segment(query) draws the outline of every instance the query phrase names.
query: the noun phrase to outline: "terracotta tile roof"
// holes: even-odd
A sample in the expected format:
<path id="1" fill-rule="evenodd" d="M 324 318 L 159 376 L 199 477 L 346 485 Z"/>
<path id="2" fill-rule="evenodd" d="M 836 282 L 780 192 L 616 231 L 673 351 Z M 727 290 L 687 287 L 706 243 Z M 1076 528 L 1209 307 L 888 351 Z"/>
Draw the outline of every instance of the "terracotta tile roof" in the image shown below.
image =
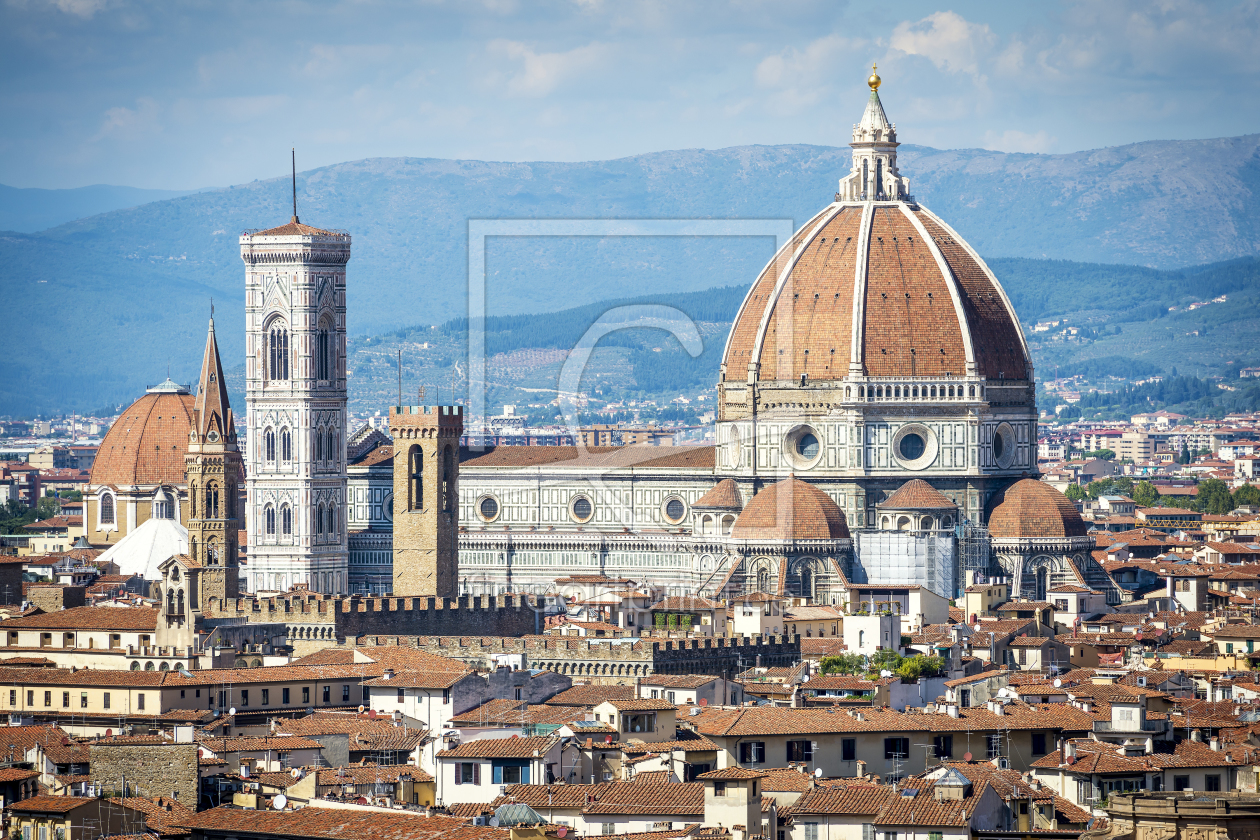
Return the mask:
<path id="1" fill-rule="evenodd" d="M 807 482 L 790 476 L 767 487 L 755 495 L 736 520 L 731 533 L 734 538 L 751 540 L 818 539 L 823 540 L 848 539 L 850 535 L 844 515 L 839 507 L 826 493 Z"/>
<path id="2" fill-rule="evenodd" d="M 282 736 L 278 737 L 229 737 L 201 738 L 197 740 L 198 745 L 219 756 L 237 752 L 270 751 L 283 752 L 306 749 L 321 750 L 322 746 L 321 742 L 298 736 Z"/>
<path id="3" fill-rule="evenodd" d="M 605 701 L 619 711 L 625 712 L 644 711 L 654 711 L 677 710 L 677 705 L 660 699 L 609 699 Z"/>
<path id="4" fill-rule="evenodd" d="M 800 640 L 800 648 L 802 657 L 811 658 L 834 655 L 844 652 L 847 648 L 844 644 L 843 639 L 838 637 L 828 638 L 804 638 Z"/>
<path id="5" fill-rule="evenodd" d="M 879 509 L 910 510 L 944 510 L 957 508 L 957 504 L 942 494 L 926 481 L 919 479 L 911 479 L 905 483 L 890 496 L 875 506 Z"/>
<path id="6" fill-rule="evenodd" d="M 462 743 L 454 748 L 440 751 L 437 755 L 444 758 L 528 758 L 533 757 L 535 752 L 544 755 L 557 743 L 557 739 L 552 737 L 538 737 L 526 738 L 513 737 L 509 738 L 486 738 Z"/>
<path id="7" fill-rule="evenodd" d="M 988 519 L 990 535 L 995 538 L 1006 539 L 1025 537 L 1052 538 L 1087 536 L 1088 527 L 1070 500 L 1048 483 L 1029 478 L 1020 480 L 997 494 L 990 503 L 990 511 Z"/>
<path id="8" fill-rule="evenodd" d="M 566 724 L 573 722 L 574 717 L 584 713 L 569 706 L 528 705 L 520 700 L 490 700 L 482 706 L 464 713 L 451 721 L 452 725 L 472 727 L 490 725 L 519 726 L 530 725 Z"/>
<path id="9" fill-rule="evenodd" d="M 0 769 L 0 783 L 17 782 L 39 777 L 40 773 L 38 771 L 25 769 L 17 767 L 5 767 Z"/>
<path id="10" fill-rule="evenodd" d="M 709 771 L 695 777 L 698 779 L 707 780 L 746 780 L 763 778 L 766 774 L 759 771 L 746 769 L 741 767 L 733 766 L 722 769 Z"/>
<path id="11" fill-rule="evenodd" d="M 348 466 L 366 466 L 368 467 L 392 462 L 393 456 L 393 446 L 389 444 L 383 444 L 375 447 L 349 463 Z"/>
<path id="12" fill-rule="evenodd" d="M 812 815 L 876 815 L 883 811 L 889 800 L 897 794 L 891 786 L 865 784 L 840 787 L 819 787 L 806 793 L 791 806 L 790 812 L 793 817 Z"/>
<path id="13" fill-rule="evenodd" d="M 721 481 L 690 506 L 694 509 L 707 509 L 740 510 L 743 506 L 743 498 L 736 481 L 728 478 Z"/>
<path id="14" fill-rule="evenodd" d="M 473 670 L 459 671 L 409 671 L 395 674 L 391 677 L 383 676 L 363 681 L 363 685 L 405 688 L 442 689 L 449 688 L 469 676 L 474 675 Z"/>
<path id="15" fill-rule="evenodd" d="M 5 809 L 21 813 L 44 813 L 65 814 L 81 806 L 97 802 L 95 797 L 58 796 L 38 795 L 7 804 Z"/>
<path id="16" fill-rule="evenodd" d="M 111 801 L 145 814 L 145 828 L 159 836 L 170 835 L 185 835 L 189 832 L 183 827 L 182 822 L 197 812 L 170 797 L 159 797 L 155 799 L 144 797 L 112 797 Z"/>
<path id="17" fill-rule="evenodd" d="M 292 665 L 349 665 L 355 661 L 353 650 L 337 648 L 326 648 L 302 657 L 290 663 Z"/>
<path id="18" fill-rule="evenodd" d="M 635 698 L 635 690 L 633 685 L 612 685 L 608 686 L 592 684 L 576 685 L 554 696 L 546 701 L 546 705 L 581 706 L 588 706 L 592 707 L 602 701 L 612 699 L 620 699 L 627 700 Z"/>
<path id="19" fill-rule="evenodd" d="M 616 815 L 627 814 L 695 816 L 702 819 L 704 808 L 704 785 L 700 783 L 677 783 L 655 784 L 631 782 L 611 782 L 599 791 L 594 801 L 583 809 L 583 815 Z"/>
<path id="20" fill-rule="evenodd" d="M 546 807 L 560 809 L 577 809 L 583 807 L 606 788 L 610 786 L 610 782 L 594 784 L 516 784 L 507 786 L 506 791 L 491 803 L 492 807 L 513 803 L 521 803 L 536 809 Z"/>
<path id="21" fill-rule="evenodd" d="M 998 715 L 985 708 L 960 708 L 958 719 L 945 714 L 905 714 L 886 708 L 864 708 L 861 712 L 828 708 L 788 708 L 764 706 L 733 710 L 709 709 L 686 719 L 700 733 L 710 737 L 736 737 L 760 735 L 829 733 L 841 732 L 960 731 L 1065 729 L 1071 731 L 1090 731 L 1095 717 L 1065 704 L 1028 705 L 1014 704 L 1007 707 L 1004 714 Z"/>
<path id="22" fill-rule="evenodd" d="M 280 226 L 247 234 L 248 237 L 265 236 L 340 236 L 345 235 L 335 231 L 321 229 L 300 223 L 296 215 L 287 223 Z"/>
<path id="23" fill-rule="evenodd" d="M 461 840 L 508 840 L 510 832 L 486 826 L 473 826 L 458 817 L 436 815 L 426 818 L 422 813 L 410 812 L 389 813 L 307 807 L 297 810 L 249 810 L 223 806 L 194 814 L 185 824 L 199 834 L 213 833 L 240 836 L 260 836 L 314 838 L 322 840 L 341 840 L 370 837 L 374 840 Z"/>
<path id="24" fill-rule="evenodd" d="M 762 790 L 768 792 L 805 792 L 813 788 L 812 780 L 810 775 L 795 769 L 766 769 L 765 778 L 761 785 Z"/>
<path id="25" fill-rule="evenodd" d="M 146 393 L 124 411 L 113 424 L 102 441 L 91 470 L 90 485 L 183 485 L 185 481 L 185 458 L 189 433 L 193 423 L 194 398 L 190 393 L 167 392 Z"/>
<path id="26" fill-rule="evenodd" d="M 656 688 L 697 689 L 720 678 L 709 675 L 677 675 L 657 674 L 641 678 L 641 685 Z"/>
<path id="27" fill-rule="evenodd" d="M 156 609 L 144 607 L 97 607 L 85 606 L 60 610 L 53 612 L 8 619 L 3 623 L 7 629 L 94 630 L 115 630 L 156 631 L 158 613 Z"/>

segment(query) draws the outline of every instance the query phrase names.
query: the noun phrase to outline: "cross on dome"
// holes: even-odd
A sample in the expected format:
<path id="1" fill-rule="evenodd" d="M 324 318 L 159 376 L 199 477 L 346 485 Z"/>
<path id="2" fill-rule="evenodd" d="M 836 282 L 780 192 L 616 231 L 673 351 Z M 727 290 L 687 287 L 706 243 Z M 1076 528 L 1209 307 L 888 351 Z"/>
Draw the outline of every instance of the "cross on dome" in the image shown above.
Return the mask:
<path id="1" fill-rule="evenodd" d="M 878 94 L 882 81 L 874 71 L 878 68 L 873 64 L 873 71 L 867 82 L 871 92 L 860 122 L 854 125 L 851 144 L 854 151 L 851 173 L 840 181 L 836 200 L 846 202 L 869 201 L 914 201 L 909 192 L 908 179 L 899 175 L 896 158 L 897 140 L 895 124 L 889 122 Z"/>

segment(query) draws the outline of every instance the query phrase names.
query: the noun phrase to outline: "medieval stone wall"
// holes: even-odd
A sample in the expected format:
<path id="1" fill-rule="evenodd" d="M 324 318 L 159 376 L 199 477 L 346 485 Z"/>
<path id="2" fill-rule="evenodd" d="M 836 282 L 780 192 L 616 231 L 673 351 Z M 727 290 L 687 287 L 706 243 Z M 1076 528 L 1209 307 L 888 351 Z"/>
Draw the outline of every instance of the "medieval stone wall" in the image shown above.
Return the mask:
<path id="1" fill-rule="evenodd" d="M 90 745 L 90 764 L 92 781 L 108 791 L 127 791 L 130 795 L 150 797 L 171 797 L 191 808 L 196 808 L 199 796 L 198 750 L 196 744 L 121 744 L 95 743 Z"/>

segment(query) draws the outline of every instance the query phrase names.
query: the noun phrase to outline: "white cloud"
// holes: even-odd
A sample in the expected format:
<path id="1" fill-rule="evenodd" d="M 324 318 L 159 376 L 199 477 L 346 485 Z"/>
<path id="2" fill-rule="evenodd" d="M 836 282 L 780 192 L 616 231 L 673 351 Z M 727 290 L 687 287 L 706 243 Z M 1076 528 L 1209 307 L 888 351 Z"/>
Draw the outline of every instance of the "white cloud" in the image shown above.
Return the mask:
<path id="1" fill-rule="evenodd" d="M 546 96 L 563 83 L 582 76 L 601 63 L 608 51 L 606 45 L 594 43 L 563 52 L 538 53 L 522 42 L 503 39 L 496 39 L 488 44 L 488 53 L 519 63 L 519 67 L 501 76 L 497 75 L 491 80 L 503 84 L 510 93 L 528 96 Z"/>
<path id="2" fill-rule="evenodd" d="M 890 44 L 893 49 L 911 55 L 918 55 L 929 59 L 938 68 L 957 73 L 962 72 L 977 76 L 981 75 L 981 62 L 995 48 L 997 38 L 987 24 L 971 23 L 953 11 L 935 12 L 915 23 L 902 22 L 894 28 Z"/>
<path id="3" fill-rule="evenodd" d="M 89 20 L 97 12 L 105 7 L 107 0 L 49 0 L 50 4 L 62 12 L 75 15 Z"/>
<path id="4" fill-rule="evenodd" d="M 115 107 L 107 110 L 100 128 L 92 140 L 97 141 L 111 137 L 131 138 L 150 133 L 160 129 L 158 121 L 159 107 L 156 101 L 151 98 L 144 97 L 137 100 L 135 108 Z"/>
<path id="5" fill-rule="evenodd" d="M 1057 138 L 1049 135 L 1044 129 L 1031 134 L 1015 130 L 1007 130 L 1000 133 L 991 130 L 986 132 L 983 144 L 983 148 L 999 151 L 1021 153 L 1050 153 L 1054 151 L 1057 145 Z"/>
<path id="6" fill-rule="evenodd" d="M 866 42 L 833 34 L 808 42 L 803 48 L 792 48 L 767 56 L 758 63 L 754 71 L 754 81 L 759 88 L 774 91 L 774 110 L 783 113 L 795 113 L 812 106 L 825 98 L 834 90 L 833 81 L 840 77 L 839 70 L 851 64 L 854 51 L 863 47 Z"/>

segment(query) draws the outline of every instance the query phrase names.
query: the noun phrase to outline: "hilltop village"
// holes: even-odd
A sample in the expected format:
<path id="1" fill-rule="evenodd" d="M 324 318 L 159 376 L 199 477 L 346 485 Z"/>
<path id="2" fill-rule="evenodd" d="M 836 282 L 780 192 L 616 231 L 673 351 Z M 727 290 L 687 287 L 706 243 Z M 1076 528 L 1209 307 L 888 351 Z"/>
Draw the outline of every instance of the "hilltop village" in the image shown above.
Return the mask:
<path id="1" fill-rule="evenodd" d="M 10 510 L 40 510 L 0 554 L 0 708 L 10 716 L 0 781 L 6 834 L 23 840 L 376 836 L 484 840 L 600 837 L 621 840 L 859 840 L 1002 838 L 1252 836 L 1260 824 L 1260 622 L 1260 493 L 1253 483 L 1260 447 L 1255 416 L 1208 423 L 1158 412 L 1118 425 L 1044 432 L 1025 335 L 998 278 L 950 225 L 914 200 L 875 76 L 854 134 L 852 170 L 750 285 L 717 369 L 712 445 L 667 447 L 660 435 L 596 428 L 546 440 L 491 440 L 465 404 L 391 405 L 381 422 L 352 426 L 347 409 L 346 294 L 352 235 L 300 221 L 244 232 L 246 404 L 231 405 L 212 316 L 195 387 L 166 381 L 149 389 L 111 423 L 97 447 L 41 447 L 0 474 Z"/>

